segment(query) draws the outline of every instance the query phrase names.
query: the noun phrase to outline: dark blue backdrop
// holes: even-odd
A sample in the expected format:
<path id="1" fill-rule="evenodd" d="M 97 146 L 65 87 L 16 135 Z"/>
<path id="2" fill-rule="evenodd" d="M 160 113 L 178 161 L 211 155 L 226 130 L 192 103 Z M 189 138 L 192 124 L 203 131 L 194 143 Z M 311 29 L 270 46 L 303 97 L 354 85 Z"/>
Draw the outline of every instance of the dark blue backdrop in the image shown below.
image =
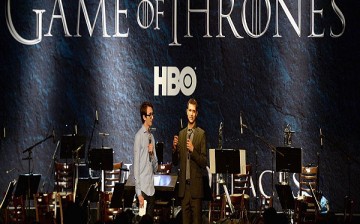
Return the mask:
<path id="1" fill-rule="evenodd" d="M 115 149 L 115 159 L 131 164 L 133 159 L 132 149 L 134 135 L 140 127 L 139 105 L 146 100 L 153 102 L 155 109 L 155 139 L 165 143 L 164 161 L 171 161 L 170 150 L 173 135 L 178 132 L 181 117 L 185 124 L 185 108 L 188 97 L 180 93 L 176 96 L 154 96 L 154 66 L 175 66 L 181 69 L 188 65 L 196 71 L 197 85 L 193 96 L 199 101 L 200 107 L 198 124 L 206 130 L 208 148 L 218 147 L 218 130 L 220 122 L 224 123 L 224 148 L 247 148 L 247 162 L 254 164 L 257 151 L 260 171 L 271 169 L 271 150 L 257 136 L 261 137 L 274 146 L 283 146 L 283 132 L 285 125 L 290 124 L 294 131 L 293 146 L 303 147 L 303 164 L 317 163 L 317 153 L 320 153 L 321 189 L 329 200 L 332 209 L 340 212 L 343 208 L 343 198 L 350 192 L 355 200 L 356 210 L 359 211 L 359 180 L 360 170 L 358 148 L 360 144 L 360 118 L 358 114 L 360 106 L 360 79 L 358 73 L 360 67 L 359 18 L 359 3 L 355 0 L 336 2 L 346 20 L 345 33 L 339 38 L 330 37 L 330 25 L 335 33 L 341 32 L 341 23 L 331 6 L 331 1 L 316 1 L 316 9 L 324 9 L 323 19 L 316 13 L 315 20 L 315 29 L 318 34 L 324 29 L 324 38 L 310 38 L 310 3 L 302 1 L 301 38 L 297 35 L 283 11 L 279 10 L 279 33 L 283 36 L 275 39 L 275 3 L 271 2 L 272 15 L 268 31 L 260 38 L 251 38 L 245 32 L 241 22 L 242 1 L 235 1 L 232 17 L 236 28 L 243 38 L 235 38 L 227 22 L 223 20 L 223 38 L 218 38 L 218 4 L 210 1 L 210 38 L 205 38 L 205 16 L 201 14 L 191 15 L 191 38 L 186 38 L 186 1 L 178 2 L 178 39 L 182 46 L 168 46 L 172 41 L 172 1 L 160 2 L 160 9 L 165 15 L 159 19 L 160 30 L 154 30 L 154 23 L 147 29 L 140 28 L 135 17 L 139 1 L 120 0 L 119 8 L 128 10 L 127 18 L 120 17 L 120 31 L 125 32 L 129 27 L 129 37 L 102 37 L 101 12 L 91 38 L 82 13 L 80 23 L 81 37 L 75 37 L 78 11 L 78 1 L 62 0 L 68 27 L 72 37 L 65 37 L 61 19 L 54 19 L 51 37 L 45 35 L 40 43 L 33 45 L 24 45 L 14 39 L 6 24 L 4 0 L 0 6 L 0 75 L 0 122 L 1 132 L 0 153 L 0 189 L 5 190 L 7 183 L 21 173 L 28 171 L 28 162 L 21 159 L 28 155 L 21 152 L 51 134 L 53 127 L 58 136 L 74 132 L 74 124 L 78 125 L 78 133 L 90 137 L 96 110 L 99 114 L 99 123 L 96 128 L 91 147 L 99 147 L 103 144 Z M 33 39 L 36 34 L 36 17 L 32 9 L 45 9 L 43 16 L 43 35 L 48 33 L 54 2 L 12 0 L 12 19 L 19 34 L 28 39 Z M 56 145 L 49 140 L 33 149 L 32 172 L 44 174 L 42 180 L 51 183 L 52 177 L 48 172 Z M 114 36 L 115 5 L 114 1 L 106 1 L 107 33 Z M 86 3 L 91 23 L 93 23 L 99 1 L 87 0 Z M 254 132 L 246 129 L 240 136 L 239 116 L 242 110 L 244 123 Z M 285 1 L 297 22 L 297 3 Z M 319 127 L 325 136 L 324 147 L 320 150 Z M 270 195 L 271 187 L 269 180 L 264 184 L 266 192 Z M 205 8 L 205 3 L 192 4 L 193 8 Z M 98 132 L 106 132 L 111 135 L 103 139 Z M 229 10 L 227 1 L 223 8 Z M 14 172 L 4 172 L 15 167 Z"/>

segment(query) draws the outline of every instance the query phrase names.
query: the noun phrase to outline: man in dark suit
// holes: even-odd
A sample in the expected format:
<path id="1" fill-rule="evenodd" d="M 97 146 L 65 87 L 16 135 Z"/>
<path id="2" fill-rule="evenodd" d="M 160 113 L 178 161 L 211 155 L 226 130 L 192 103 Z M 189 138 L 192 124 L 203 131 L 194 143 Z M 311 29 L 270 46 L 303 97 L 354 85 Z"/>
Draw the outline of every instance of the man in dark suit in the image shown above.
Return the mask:
<path id="1" fill-rule="evenodd" d="M 196 99 L 189 99 L 186 112 L 187 114 L 188 123 L 187 127 L 181 130 L 178 136 L 174 136 L 173 143 L 173 162 L 176 166 L 180 161 L 179 188 L 179 196 L 181 199 L 181 203 L 183 220 L 183 224 L 187 224 L 191 223 L 198 224 L 202 224 L 202 198 L 204 197 L 203 182 L 202 176 L 205 171 L 207 163 L 206 136 L 205 131 L 196 125 L 196 119 L 198 115 L 198 105 Z"/>

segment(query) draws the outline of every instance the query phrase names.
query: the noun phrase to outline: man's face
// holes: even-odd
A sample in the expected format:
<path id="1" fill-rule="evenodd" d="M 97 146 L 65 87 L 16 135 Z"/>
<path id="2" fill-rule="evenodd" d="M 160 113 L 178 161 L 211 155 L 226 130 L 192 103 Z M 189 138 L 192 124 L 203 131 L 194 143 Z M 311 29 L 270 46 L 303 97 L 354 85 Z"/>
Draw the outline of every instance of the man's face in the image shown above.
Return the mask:
<path id="1" fill-rule="evenodd" d="M 192 124 L 196 121 L 196 118 L 198 114 L 196 107 L 194 104 L 189 104 L 187 110 L 187 115 L 188 121 L 191 125 Z"/>
<path id="2" fill-rule="evenodd" d="M 148 127 L 151 127 L 153 123 L 154 116 L 153 109 L 151 107 L 147 107 L 147 111 L 146 115 L 143 115 L 144 121 L 144 125 Z"/>

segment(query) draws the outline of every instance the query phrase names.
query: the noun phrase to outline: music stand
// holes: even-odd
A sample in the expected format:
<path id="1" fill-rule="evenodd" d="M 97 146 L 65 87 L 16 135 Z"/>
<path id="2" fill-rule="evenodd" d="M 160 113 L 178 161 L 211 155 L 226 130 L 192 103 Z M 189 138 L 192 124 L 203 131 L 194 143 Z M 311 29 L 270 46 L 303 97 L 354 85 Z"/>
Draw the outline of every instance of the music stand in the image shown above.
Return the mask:
<path id="1" fill-rule="evenodd" d="M 99 200 L 99 198 L 98 191 L 96 190 L 98 186 L 98 182 L 94 182 L 96 183 L 91 183 L 87 190 L 85 195 L 81 201 L 80 204 L 81 207 L 89 205 L 88 204 L 88 202 L 98 202 Z"/>
<path id="2" fill-rule="evenodd" d="M 124 206 L 123 200 L 124 192 L 124 188 L 125 184 L 123 183 L 115 183 L 115 184 L 112 197 L 111 199 L 110 208 L 123 208 Z"/>
<path id="3" fill-rule="evenodd" d="M 85 158 L 85 150 L 86 138 L 85 136 L 73 135 L 63 135 L 61 138 L 60 158 L 62 159 L 66 159 L 73 158 L 73 152 L 79 148 L 81 145 L 81 147 L 78 151 L 78 158 L 83 159 Z"/>
<path id="4" fill-rule="evenodd" d="M 94 170 L 113 170 L 113 148 L 103 147 L 99 149 L 92 149 L 89 153 L 89 167 Z"/>
<path id="5" fill-rule="evenodd" d="M 243 173 L 241 168 L 245 165 L 246 169 L 246 150 L 228 149 L 223 149 L 219 150 L 211 149 L 209 150 L 210 166 L 210 173 L 221 173 L 226 174 L 227 179 L 230 174 L 236 174 Z M 235 209 L 231 201 L 229 193 L 227 187 L 227 180 L 221 182 L 222 186 L 223 186 L 226 197 L 226 201 L 227 201 L 231 210 L 230 218 L 235 214 Z"/>
<path id="6" fill-rule="evenodd" d="M 278 196 L 283 210 L 286 210 L 291 209 L 291 210 L 295 209 L 295 202 L 290 185 L 287 185 L 277 184 L 275 185 Z"/>
<path id="7" fill-rule="evenodd" d="M 211 149 L 209 150 L 210 166 L 210 172 L 214 174 L 217 173 L 235 174 L 233 173 L 240 174 L 238 173 L 245 174 L 246 172 L 246 151 L 244 150 L 232 149 L 225 149 L 219 150 Z"/>
<path id="8" fill-rule="evenodd" d="M 301 148 L 287 147 L 277 147 L 276 150 L 276 172 L 282 172 L 297 173 L 301 173 L 302 165 L 302 150 Z M 279 153 L 283 153 L 283 156 L 280 154 Z"/>
<path id="9" fill-rule="evenodd" d="M 13 192 L 15 187 L 16 181 L 17 180 L 14 180 L 10 182 L 8 186 L 7 190 L 3 199 L 0 206 L 0 210 L 7 208 L 8 205 L 11 199 L 12 195 Z"/>
<path id="10" fill-rule="evenodd" d="M 21 196 L 26 197 L 28 194 L 29 192 L 29 197 L 31 197 L 31 195 L 36 194 L 38 191 L 38 187 L 40 182 L 41 176 L 41 174 L 20 174 L 17 182 L 15 191 L 14 196 L 17 197 Z"/>

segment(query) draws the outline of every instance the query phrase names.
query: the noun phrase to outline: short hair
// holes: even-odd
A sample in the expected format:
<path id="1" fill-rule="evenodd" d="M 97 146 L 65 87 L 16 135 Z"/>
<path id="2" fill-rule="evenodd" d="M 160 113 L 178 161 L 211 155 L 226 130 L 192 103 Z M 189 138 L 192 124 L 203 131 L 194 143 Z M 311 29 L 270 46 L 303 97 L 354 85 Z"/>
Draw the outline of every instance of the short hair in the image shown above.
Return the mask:
<path id="1" fill-rule="evenodd" d="M 189 99 L 189 100 L 187 104 L 187 109 L 189 105 L 190 104 L 195 105 L 196 111 L 198 111 L 198 108 L 199 106 L 197 102 L 194 98 L 193 98 Z"/>
<path id="2" fill-rule="evenodd" d="M 146 102 L 146 101 L 142 103 L 140 107 L 140 114 L 142 123 L 144 123 L 145 122 L 143 118 L 143 115 L 147 115 L 147 107 L 151 107 L 153 110 L 153 106 L 150 102 Z"/>

